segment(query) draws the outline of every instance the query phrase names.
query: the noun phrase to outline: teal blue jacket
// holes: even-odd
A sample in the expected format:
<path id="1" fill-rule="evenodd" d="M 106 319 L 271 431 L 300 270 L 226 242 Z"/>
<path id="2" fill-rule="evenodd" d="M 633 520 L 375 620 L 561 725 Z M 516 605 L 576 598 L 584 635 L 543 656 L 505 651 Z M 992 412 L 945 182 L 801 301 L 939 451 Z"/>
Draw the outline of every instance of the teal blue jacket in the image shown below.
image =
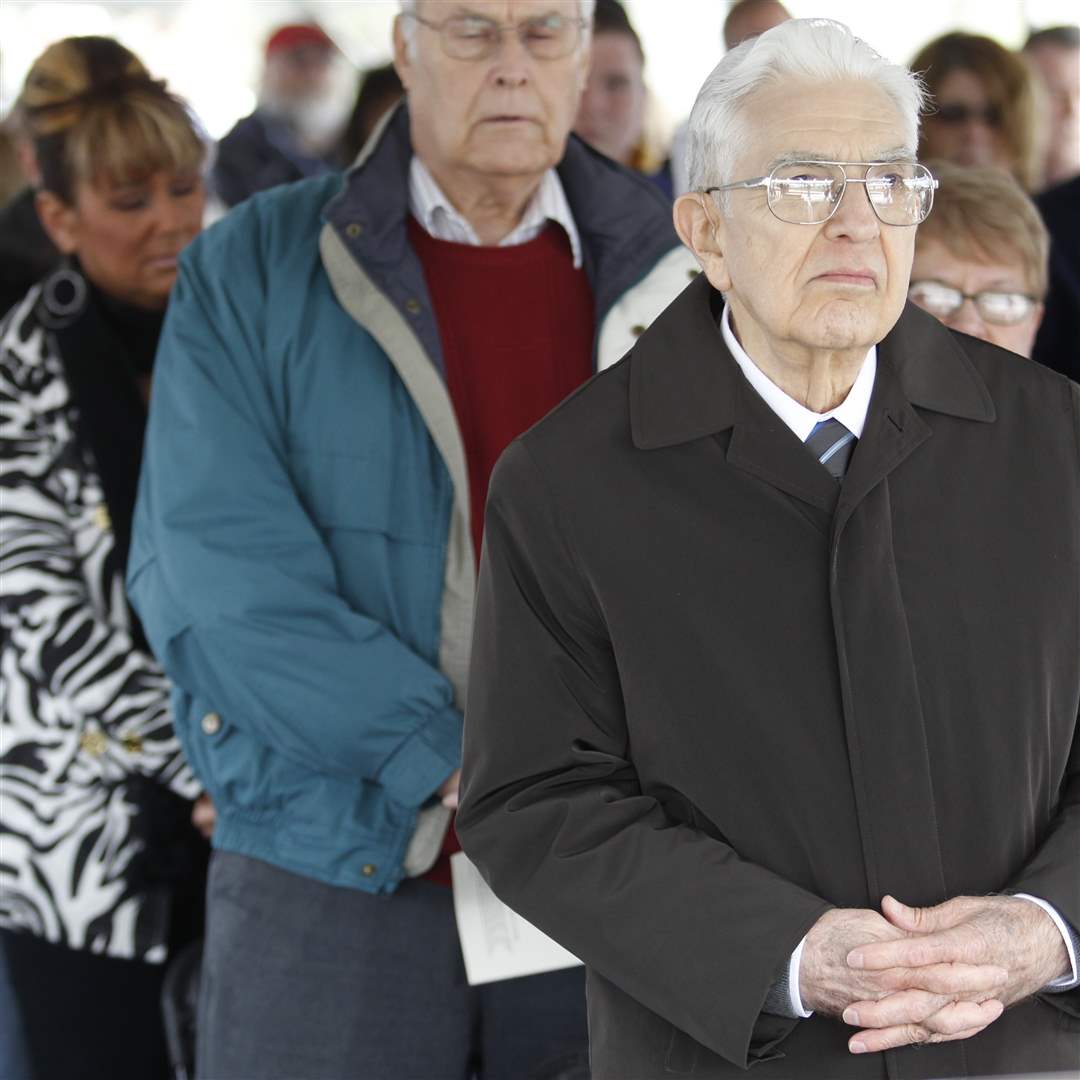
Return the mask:
<path id="1" fill-rule="evenodd" d="M 392 891 L 403 878 L 424 805 L 459 763 L 475 582 L 463 449 L 442 378 L 438 334 L 419 263 L 406 241 L 408 117 L 402 108 L 349 175 L 318 178 L 255 196 L 205 233 L 185 252 L 161 337 L 129 564 L 128 590 L 156 654 L 174 682 L 174 724 L 192 765 L 217 805 L 216 847 L 253 856 L 320 881 L 372 891 Z M 572 141 L 559 171 L 578 225 L 601 321 L 677 251 L 668 205 L 648 185 Z M 661 290 L 652 279 L 652 317 L 688 279 L 683 270 Z"/>

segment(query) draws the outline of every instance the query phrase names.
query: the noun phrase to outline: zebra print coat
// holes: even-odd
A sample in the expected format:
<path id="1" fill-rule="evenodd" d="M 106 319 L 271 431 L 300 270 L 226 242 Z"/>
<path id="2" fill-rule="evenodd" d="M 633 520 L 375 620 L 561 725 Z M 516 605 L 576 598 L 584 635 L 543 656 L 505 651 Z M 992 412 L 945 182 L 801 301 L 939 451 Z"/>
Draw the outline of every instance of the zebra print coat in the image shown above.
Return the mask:
<path id="1" fill-rule="evenodd" d="M 0 804 L 0 926 L 94 953 L 160 963 L 165 957 L 170 915 L 170 887 L 142 871 L 141 861 L 146 843 L 141 792 L 163 785 L 182 798 L 196 798 L 200 788 L 182 757 L 169 717 L 167 680 L 152 657 L 135 646 L 99 470 L 86 441 L 77 438 L 79 421 L 55 335 L 42 323 L 37 287 L 0 322 Z"/>

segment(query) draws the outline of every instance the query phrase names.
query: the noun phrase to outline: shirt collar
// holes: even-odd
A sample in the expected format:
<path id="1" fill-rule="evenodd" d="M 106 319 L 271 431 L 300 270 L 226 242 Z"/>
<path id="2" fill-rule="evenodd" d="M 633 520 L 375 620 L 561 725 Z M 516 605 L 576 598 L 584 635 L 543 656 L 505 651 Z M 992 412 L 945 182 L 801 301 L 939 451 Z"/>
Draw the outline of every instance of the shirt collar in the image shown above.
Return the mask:
<path id="1" fill-rule="evenodd" d="M 447 198 L 430 171 L 417 155 L 413 155 L 409 171 L 409 210 L 428 233 L 437 239 L 481 247 L 481 242 L 472 226 Z M 561 226 L 568 235 L 575 269 L 582 267 L 582 251 L 580 237 L 564 189 L 556 171 L 552 168 L 545 172 L 518 226 L 499 242 L 500 247 L 516 246 L 535 239 L 550 220 Z"/>
<path id="2" fill-rule="evenodd" d="M 862 436 L 876 375 L 877 359 L 876 345 L 871 347 L 847 396 L 838 406 L 824 413 L 813 412 L 790 396 L 765 375 L 744 350 L 734 335 L 730 322 L 730 307 L 725 301 L 721 324 L 721 331 L 726 345 L 749 383 L 779 417 L 801 441 L 805 441 L 818 423 L 829 418 L 835 418 L 858 438 Z"/>

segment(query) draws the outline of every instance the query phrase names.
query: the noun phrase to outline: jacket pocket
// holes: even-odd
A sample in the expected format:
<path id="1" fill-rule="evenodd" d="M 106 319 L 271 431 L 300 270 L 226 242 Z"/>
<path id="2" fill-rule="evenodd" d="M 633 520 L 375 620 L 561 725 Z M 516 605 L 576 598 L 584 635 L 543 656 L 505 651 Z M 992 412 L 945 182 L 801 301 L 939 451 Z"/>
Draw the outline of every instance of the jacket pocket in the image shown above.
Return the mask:
<path id="1" fill-rule="evenodd" d="M 366 531 L 409 543 L 430 544 L 441 531 L 438 526 L 438 494 L 435 485 L 423 482 L 424 474 L 411 471 L 404 462 L 391 462 L 380 456 L 360 456 L 323 450 L 293 449 L 290 465 L 295 487 L 309 515 L 324 534 L 337 530 Z"/>
<path id="2" fill-rule="evenodd" d="M 677 1027 L 672 1026 L 665 1061 L 665 1076 L 692 1076 L 696 1071 L 698 1056 L 698 1043 L 686 1033 Z"/>

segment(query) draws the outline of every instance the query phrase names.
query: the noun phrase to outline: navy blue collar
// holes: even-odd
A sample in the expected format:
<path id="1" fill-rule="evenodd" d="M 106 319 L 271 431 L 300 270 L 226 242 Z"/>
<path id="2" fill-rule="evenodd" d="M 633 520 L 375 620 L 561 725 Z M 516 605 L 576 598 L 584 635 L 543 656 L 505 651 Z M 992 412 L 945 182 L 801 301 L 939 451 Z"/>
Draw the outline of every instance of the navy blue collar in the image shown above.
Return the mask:
<path id="1" fill-rule="evenodd" d="M 672 222 L 670 204 L 647 178 L 614 163 L 571 135 L 563 159 L 556 167 L 582 240 L 584 263 L 596 300 L 597 326 L 618 298 L 647 274 L 662 256 L 679 245 Z M 408 170 L 413 155 L 408 107 L 401 103 L 379 127 L 345 177 L 343 188 L 325 207 L 323 215 L 350 252 L 396 303 L 406 293 L 426 304 L 427 297 L 419 265 L 409 247 L 405 225 L 408 212 Z M 420 332 L 421 340 L 436 359 L 442 353 L 431 333 Z"/>

